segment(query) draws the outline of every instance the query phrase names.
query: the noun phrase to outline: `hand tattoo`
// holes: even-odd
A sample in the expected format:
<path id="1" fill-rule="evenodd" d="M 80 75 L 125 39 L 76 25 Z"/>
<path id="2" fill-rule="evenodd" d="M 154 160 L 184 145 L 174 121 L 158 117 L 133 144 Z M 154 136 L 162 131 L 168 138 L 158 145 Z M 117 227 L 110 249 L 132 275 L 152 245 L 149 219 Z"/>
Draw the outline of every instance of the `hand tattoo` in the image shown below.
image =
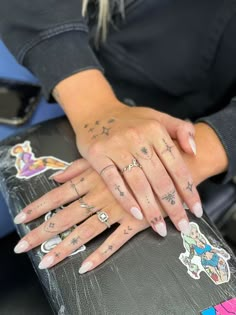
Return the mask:
<path id="1" fill-rule="evenodd" d="M 161 215 L 159 217 L 155 217 L 150 221 L 152 225 L 154 225 L 162 221 L 163 219 Z"/>
<path id="2" fill-rule="evenodd" d="M 120 196 L 124 196 L 124 192 L 120 190 L 120 185 L 115 185 L 115 190 L 119 190 L 118 191 L 120 195 Z"/>
<path id="3" fill-rule="evenodd" d="M 107 254 L 108 252 L 113 250 L 113 245 L 109 245 L 105 251 L 104 250 L 103 254 Z"/>
<path id="4" fill-rule="evenodd" d="M 186 189 L 186 190 L 190 190 L 188 191 L 193 192 L 193 183 L 188 182 Z"/>
<path id="5" fill-rule="evenodd" d="M 132 229 L 129 225 L 126 230 L 125 228 L 124 230 L 124 234 L 129 234 L 129 231 L 132 231 Z"/>
<path id="6" fill-rule="evenodd" d="M 147 160 L 151 160 L 153 155 L 153 151 L 151 147 L 150 149 L 145 146 L 143 146 L 142 148 L 141 146 L 140 152 L 136 153 L 138 156 L 142 158 Z"/>
<path id="7" fill-rule="evenodd" d="M 162 197 L 162 200 L 166 200 L 168 202 L 172 205 L 176 204 L 175 203 L 175 195 L 176 191 L 174 190 L 168 193 Z"/>
<path id="8" fill-rule="evenodd" d="M 168 145 L 166 141 L 164 140 L 166 139 L 162 139 L 166 147 L 166 148 L 163 152 L 162 150 L 162 154 L 167 153 L 165 152 L 169 152 L 172 156 L 175 160 L 174 154 L 173 156 L 172 148 L 174 148 L 174 146 L 172 146 Z"/>
<path id="9" fill-rule="evenodd" d="M 79 235 L 77 238 L 73 238 L 70 243 L 73 245 L 77 245 L 79 240 L 80 240 L 80 239 Z"/>
<path id="10" fill-rule="evenodd" d="M 47 221 L 45 222 L 44 231 L 46 232 L 55 234 L 56 233 L 61 232 L 55 228 L 55 223 L 53 222 Z"/>

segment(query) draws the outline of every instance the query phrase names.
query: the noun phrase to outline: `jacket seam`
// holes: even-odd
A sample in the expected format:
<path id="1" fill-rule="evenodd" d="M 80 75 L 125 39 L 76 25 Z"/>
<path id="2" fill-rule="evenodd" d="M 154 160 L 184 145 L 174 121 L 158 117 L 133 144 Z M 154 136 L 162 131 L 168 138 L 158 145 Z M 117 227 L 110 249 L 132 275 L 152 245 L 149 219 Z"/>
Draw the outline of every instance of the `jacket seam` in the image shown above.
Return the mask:
<path id="1" fill-rule="evenodd" d="M 19 51 L 17 55 L 17 60 L 18 58 L 19 63 L 23 64 L 24 56 L 25 58 L 26 53 L 41 42 L 45 40 L 49 39 L 55 36 L 62 34 L 66 32 L 75 31 L 81 31 L 87 33 L 88 33 L 88 28 L 86 25 L 82 24 L 69 23 L 69 24 L 57 26 L 48 30 L 44 31 L 37 35 L 37 37 L 32 39 L 25 44 Z"/>

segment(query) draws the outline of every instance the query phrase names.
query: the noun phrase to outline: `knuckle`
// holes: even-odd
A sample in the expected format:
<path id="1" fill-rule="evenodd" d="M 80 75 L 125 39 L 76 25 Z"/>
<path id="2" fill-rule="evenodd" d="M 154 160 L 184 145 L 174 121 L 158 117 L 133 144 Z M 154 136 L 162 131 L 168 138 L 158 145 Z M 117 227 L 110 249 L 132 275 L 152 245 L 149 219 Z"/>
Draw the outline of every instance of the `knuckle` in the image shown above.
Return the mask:
<path id="1" fill-rule="evenodd" d="M 128 127 L 125 132 L 125 135 L 127 139 L 132 141 L 133 142 L 140 142 L 141 140 L 141 133 L 139 129 L 135 127 Z"/>
<path id="2" fill-rule="evenodd" d="M 164 128 L 157 120 L 153 119 L 149 120 L 148 121 L 148 127 L 152 129 L 153 130 L 161 130 L 163 129 L 164 131 Z"/>
<path id="3" fill-rule="evenodd" d="M 92 143 L 89 148 L 88 151 L 88 156 L 90 157 L 99 156 L 103 150 L 104 147 L 102 143 L 100 142 L 94 142 L 96 143 Z"/>

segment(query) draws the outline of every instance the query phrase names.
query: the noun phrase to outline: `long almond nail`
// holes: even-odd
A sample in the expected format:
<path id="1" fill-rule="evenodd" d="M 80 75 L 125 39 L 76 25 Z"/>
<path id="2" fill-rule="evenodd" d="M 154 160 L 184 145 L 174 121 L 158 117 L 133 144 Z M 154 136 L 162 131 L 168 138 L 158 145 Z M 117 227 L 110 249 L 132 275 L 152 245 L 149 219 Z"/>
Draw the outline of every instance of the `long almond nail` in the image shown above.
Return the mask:
<path id="1" fill-rule="evenodd" d="M 201 218 L 203 214 L 203 209 L 201 203 L 198 202 L 193 206 L 192 210 L 196 217 Z"/>
<path id="2" fill-rule="evenodd" d="M 167 234 L 166 224 L 162 222 L 158 223 L 155 225 L 155 227 L 156 231 L 161 235 L 159 236 L 165 237 Z"/>
<path id="3" fill-rule="evenodd" d="M 80 270 L 79 268 L 79 273 L 82 274 L 86 273 L 88 271 L 92 268 L 93 264 L 93 263 L 88 261 L 88 262 L 85 263 L 81 265 Z"/>
<path id="4" fill-rule="evenodd" d="M 24 212 L 19 213 L 14 219 L 14 223 L 16 224 L 20 224 L 23 223 L 26 219 L 27 216 L 26 215 Z"/>
<path id="5" fill-rule="evenodd" d="M 44 269 L 48 268 L 52 265 L 54 261 L 54 257 L 52 256 L 48 256 L 44 258 L 43 258 L 39 265 L 38 266 L 39 269 Z"/>
<path id="6" fill-rule="evenodd" d="M 189 143 L 192 150 L 194 154 L 195 156 L 197 152 L 196 151 L 196 144 L 194 139 L 191 135 L 189 138 Z"/>
<path id="7" fill-rule="evenodd" d="M 188 221 L 186 219 L 182 219 L 178 224 L 180 231 L 185 234 L 188 235 L 190 231 L 190 225 Z"/>
<path id="8" fill-rule="evenodd" d="M 130 211 L 131 213 L 136 219 L 141 220 L 143 219 L 143 215 L 141 211 L 137 208 L 136 207 L 132 207 Z"/>
<path id="9" fill-rule="evenodd" d="M 15 245 L 14 252 L 18 254 L 18 253 L 22 253 L 26 251 L 27 251 L 27 250 L 29 247 L 30 246 L 28 242 L 24 240 L 20 241 L 16 246 Z"/>
<path id="10" fill-rule="evenodd" d="M 58 171 L 54 173 L 50 176 L 49 177 L 50 180 L 54 179 L 55 176 L 56 178 L 56 176 L 61 174 L 66 170 L 62 170 Z"/>

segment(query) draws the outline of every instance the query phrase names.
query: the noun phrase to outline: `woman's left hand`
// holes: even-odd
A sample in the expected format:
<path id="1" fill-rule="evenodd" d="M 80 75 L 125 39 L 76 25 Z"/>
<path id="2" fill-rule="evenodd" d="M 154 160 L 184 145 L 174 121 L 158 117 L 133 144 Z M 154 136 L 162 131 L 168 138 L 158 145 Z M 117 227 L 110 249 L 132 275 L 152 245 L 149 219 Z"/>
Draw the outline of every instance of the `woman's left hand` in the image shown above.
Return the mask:
<path id="1" fill-rule="evenodd" d="M 48 240 L 62 232 L 67 230 L 76 224 L 79 224 L 67 237 L 47 254 L 43 258 L 39 266 L 40 270 L 54 266 L 80 247 L 94 238 L 115 223 L 119 224 L 115 231 L 105 240 L 103 244 L 88 257 L 83 263 L 80 269 L 80 274 L 93 269 L 103 262 L 114 253 L 134 235 L 148 227 L 148 223 L 145 219 L 141 220 L 137 220 L 123 209 L 112 195 L 99 175 L 89 165 L 85 160 L 82 159 L 75 162 L 77 167 L 70 167 L 60 176 L 62 182 L 64 178 L 65 183 L 49 192 L 26 207 L 15 219 L 15 223 L 27 223 L 50 211 L 68 203 L 71 203 L 35 229 L 28 233 L 18 244 L 15 248 L 16 253 L 26 252 Z M 75 177 L 75 169 L 80 175 Z"/>

